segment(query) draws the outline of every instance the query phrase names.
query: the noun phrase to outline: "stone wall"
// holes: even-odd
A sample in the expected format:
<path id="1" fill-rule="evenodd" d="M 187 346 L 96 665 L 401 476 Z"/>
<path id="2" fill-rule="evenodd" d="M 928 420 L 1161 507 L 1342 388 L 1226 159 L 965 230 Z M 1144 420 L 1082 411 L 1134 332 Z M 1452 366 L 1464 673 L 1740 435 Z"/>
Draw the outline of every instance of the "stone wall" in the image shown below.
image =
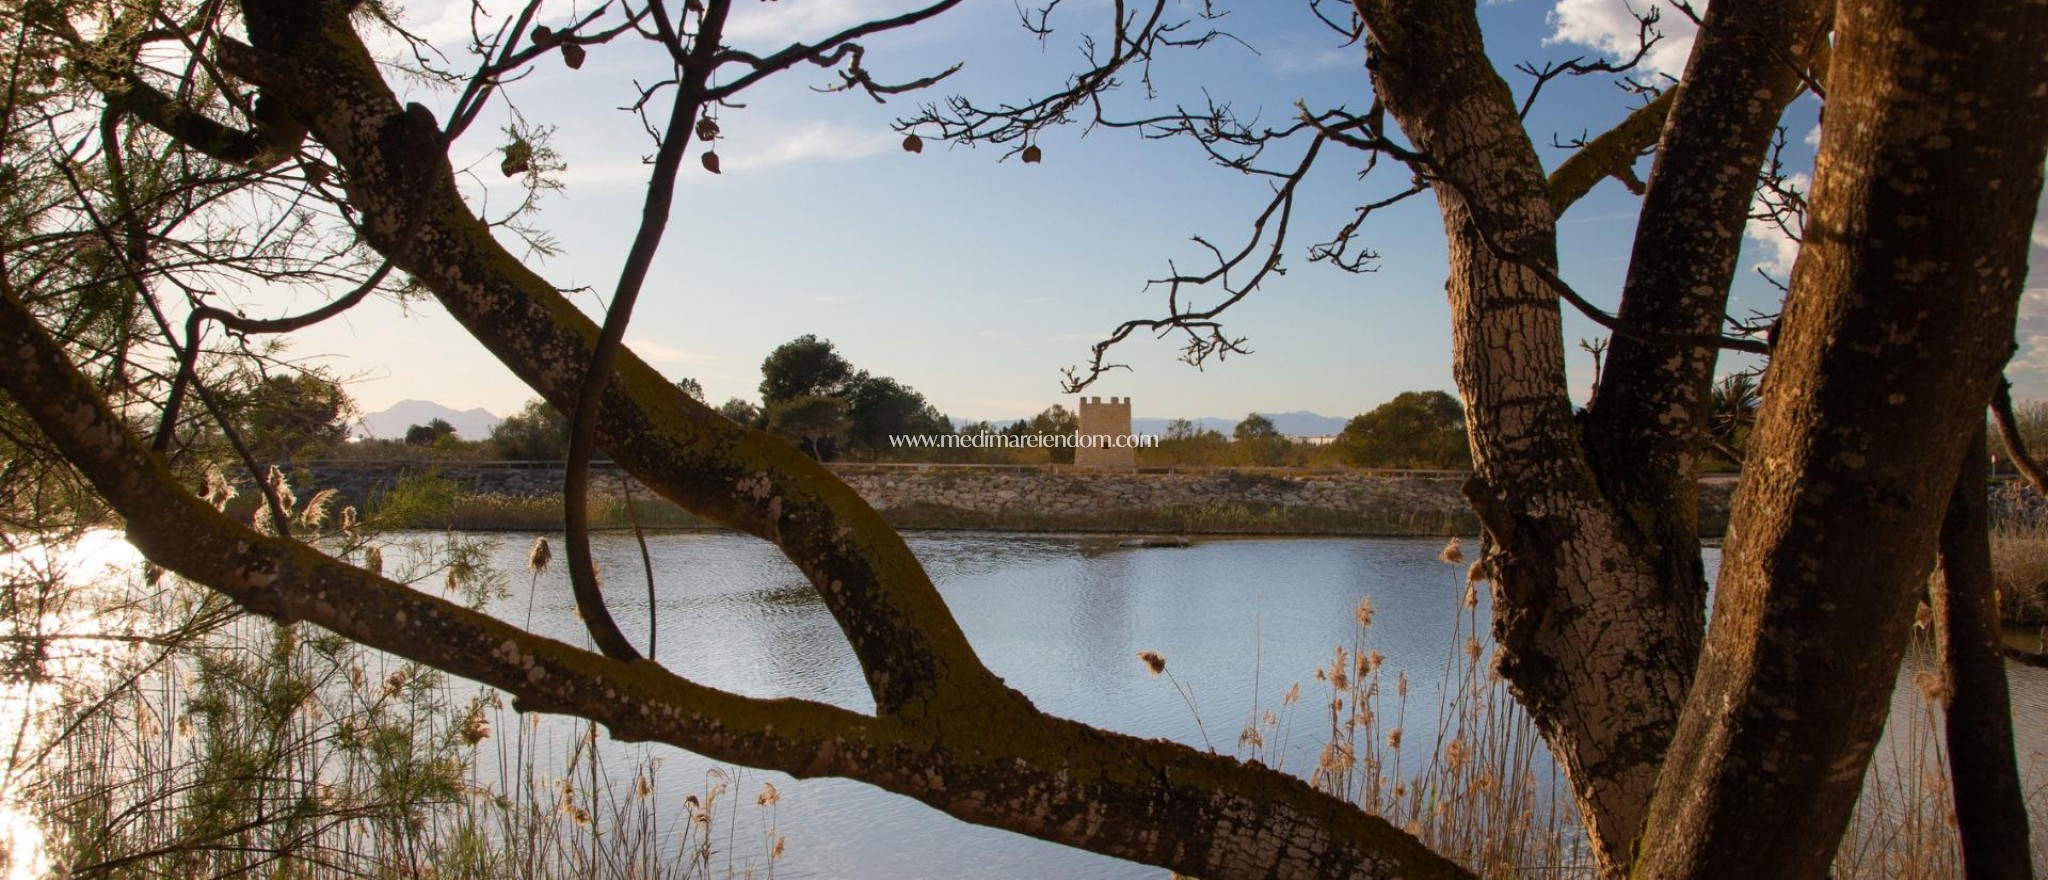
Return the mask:
<path id="1" fill-rule="evenodd" d="M 831 469 L 899 527 L 1134 532 L 1232 533 L 1237 532 L 1390 535 L 1472 534 L 1478 526 L 1460 492 L 1463 475 L 1441 472 L 1376 472 L 1273 469 L 1151 469 L 1112 471 L 1067 467 L 834 464 Z M 472 493 L 547 497 L 559 491 L 561 468 L 549 463 L 448 463 L 435 468 L 421 463 L 312 462 L 299 466 L 301 486 L 339 488 L 350 503 L 360 504 L 404 475 L 432 471 Z M 1733 480 L 1717 479 L 1702 482 L 1702 532 L 1718 536 L 1725 524 Z M 599 464 L 592 481 L 598 494 L 616 495 L 619 471 Z"/>

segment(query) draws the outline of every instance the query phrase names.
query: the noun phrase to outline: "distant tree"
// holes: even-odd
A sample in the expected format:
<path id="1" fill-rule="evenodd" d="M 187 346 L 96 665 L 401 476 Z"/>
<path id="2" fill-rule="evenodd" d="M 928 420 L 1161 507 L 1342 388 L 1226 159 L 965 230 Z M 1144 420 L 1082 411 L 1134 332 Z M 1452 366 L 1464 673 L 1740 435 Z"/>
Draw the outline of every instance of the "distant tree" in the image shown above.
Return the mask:
<path id="1" fill-rule="evenodd" d="M 735 397 L 729 399 L 717 408 L 720 413 L 735 423 L 756 428 L 762 424 L 762 409 L 751 402 Z"/>
<path id="2" fill-rule="evenodd" d="M 453 425 L 440 418 L 434 418 L 424 425 L 413 425 L 408 428 L 405 437 L 406 444 L 413 446 L 434 446 L 445 437 L 454 436 L 457 432 Z"/>
<path id="3" fill-rule="evenodd" d="M 776 348 L 764 361 L 762 367 L 763 378 L 759 387 L 764 408 L 772 411 L 781 403 L 808 396 L 835 396 L 854 373 L 852 366 L 840 355 L 829 340 L 821 340 L 814 335 L 806 334 Z"/>
<path id="4" fill-rule="evenodd" d="M 506 460 L 559 461 L 566 457 L 569 440 L 569 421 L 545 401 L 536 399 L 526 403 L 520 411 L 508 417 L 493 428 L 489 436 L 491 454 Z"/>
<path id="5" fill-rule="evenodd" d="M 1270 419 L 1257 413 L 1252 413 L 1234 427 L 1231 447 L 1228 454 L 1231 463 L 1242 465 L 1268 467 L 1284 464 L 1291 444 L 1278 430 Z"/>
<path id="6" fill-rule="evenodd" d="M 1707 427 L 1702 437 L 1708 447 L 1731 464 L 1740 465 L 1762 398 L 1755 372 L 1743 371 L 1726 376 L 1712 388 Z"/>
<path id="7" fill-rule="evenodd" d="M 250 390 L 244 403 L 243 428 L 246 439 L 257 453 L 288 461 L 305 451 L 326 447 L 346 440 L 349 422 L 357 413 L 356 407 L 337 381 L 318 373 L 301 372 L 265 376 Z"/>
<path id="8" fill-rule="evenodd" d="M 1080 426 L 1079 416 L 1059 404 L 1055 404 L 1031 418 L 1027 433 L 1048 438 L 1076 435 Z M 1054 464 L 1073 464 L 1075 448 L 1071 445 L 1048 445 L 1049 461 Z"/>
<path id="9" fill-rule="evenodd" d="M 1159 446 L 1137 450 L 1139 463 L 1147 465 L 1204 466 L 1228 465 L 1233 461 L 1233 446 L 1228 437 L 1216 430 L 1203 428 L 1197 423 L 1184 419 L 1177 419 L 1170 423 Z"/>
<path id="10" fill-rule="evenodd" d="M 1464 409 L 1457 399 L 1442 391 L 1405 392 L 1370 412 L 1352 419 L 1334 442 L 1340 459 L 1353 466 L 1403 468 L 1461 468 L 1470 466 L 1469 449 L 1465 438 Z"/>
<path id="11" fill-rule="evenodd" d="M 1253 413 L 1236 425 L 1233 431 L 1233 440 L 1240 441 L 1274 439 L 1282 436 L 1270 419 L 1257 413 Z"/>
<path id="12" fill-rule="evenodd" d="M 878 453 L 888 451 L 890 435 L 952 433 L 950 421 L 936 411 L 921 394 L 892 378 L 875 376 L 861 370 L 845 382 L 837 397 L 845 402 L 850 445 L 867 452 Z"/>
<path id="13" fill-rule="evenodd" d="M 693 378 L 686 377 L 675 381 L 676 387 L 689 397 L 701 403 L 706 401 L 704 389 L 699 381 Z"/>
<path id="14" fill-rule="evenodd" d="M 767 412 L 767 429 L 787 440 L 815 460 L 829 461 L 836 457 L 845 440 L 849 425 L 845 402 L 839 398 L 821 395 L 806 395 L 772 405 Z"/>

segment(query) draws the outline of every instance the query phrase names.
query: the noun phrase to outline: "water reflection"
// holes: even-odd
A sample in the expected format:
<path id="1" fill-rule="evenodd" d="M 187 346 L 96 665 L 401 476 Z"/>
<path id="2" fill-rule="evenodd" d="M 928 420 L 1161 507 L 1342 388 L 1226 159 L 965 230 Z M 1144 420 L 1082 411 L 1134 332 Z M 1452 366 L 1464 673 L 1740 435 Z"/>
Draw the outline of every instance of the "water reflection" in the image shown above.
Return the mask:
<path id="1" fill-rule="evenodd" d="M 924 534 L 909 541 L 977 651 L 989 667 L 1047 711 L 1117 731 L 1202 745 L 1204 729 L 1219 751 L 1231 753 L 1237 732 L 1259 709 L 1276 707 L 1292 682 L 1320 694 L 1311 677 L 1338 645 L 1379 651 L 1411 680 L 1407 735 L 1427 743 L 1448 665 L 1464 636 L 1453 637 L 1461 614 L 1484 623 L 1488 615 L 1483 589 L 1476 609 L 1463 609 L 1464 567 L 1439 561 L 1440 541 L 1399 539 L 1258 539 L 1205 541 L 1184 549 L 1128 549 L 1081 537 Z M 623 631 L 644 649 L 650 614 L 660 623 L 655 655 L 663 664 L 705 684 L 755 697 L 805 697 L 868 713 L 873 705 L 840 630 L 804 577 L 769 544 L 738 534 L 651 535 L 657 593 L 650 607 L 636 543 L 627 535 L 599 534 L 593 547 L 606 578 L 608 602 Z M 777 821 L 791 846 L 774 873 L 784 877 L 1067 877 L 1159 879 L 1162 872 L 958 822 L 901 797 L 843 780 L 803 781 L 750 770 L 735 785 L 747 805 L 760 781 L 771 781 L 784 791 Z M 491 562 L 510 576 L 486 611 L 566 642 L 588 644 L 560 563 L 534 577 L 525 573 L 531 534 L 492 536 Z M 2048 773 L 2048 671 L 2015 667 L 2011 674 L 2020 750 L 2035 793 Z M 643 755 L 659 755 L 658 797 L 671 805 L 700 790 L 714 764 L 676 749 L 605 742 L 607 766 L 629 774 Z M 1323 719 L 1305 710 L 1283 756 L 1289 769 L 1314 766 Z M 1194 700 L 1193 709 L 1167 681 L 1149 676 L 1135 654 L 1158 650 Z M 537 722 L 534 738 L 564 748 L 580 734 L 580 723 L 548 717 Z M 1370 596 L 1378 616 L 1361 646 L 1352 610 Z M 1921 712 L 1910 669 L 1895 701 L 1895 712 Z M 506 718 L 484 750 L 503 756 L 514 720 Z M 401 547 L 389 555 L 392 571 L 403 571 L 410 554 Z M 1710 578 L 1718 567 L 1718 549 L 1705 557 Z M 487 765 L 480 778 L 504 778 Z"/>
<path id="2" fill-rule="evenodd" d="M 1351 646 L 1358 632 L 1351 611 L 1369 595 L 1378 613 L 1362 647 L 1385 653 L 1389 667 L 1409 673 L 1408 736 L 1428 741 L 1459 614 L 1476 615 L 1483 640 L 1488 616 L 1484 589 L 1477 609 L 1462 608 L 1465 568 L 1439 561 L 1441 542 L 1409 539 L 1260 539 L 1207 541 L 1185 549 L 1127 549 L 1080 537 L 926 534 L 909 538 L 973 645 L 991 669 L 1048 711 L 1121 732 L 1202 745 L 1204 728 L 1220 751 L 1231 751 L 1238 729 L 1260 708 L 1273 708 L 1291 683 L 1307 680 L 1337 645 Z M 856 665 L 834 622 L 799 573 L 767 544 L 736 535 L 673 535 L 654 538 L 663 662 L 710 685 L 752 695 L 802 697 L 872 711 Z M 785 789 L 780 826 L 792 839 L 783 877 L 1159 877 L 1154 870 L 957 822 L 913 802 L 848 781 L 820 780 L 792 784 L 776 774 L 754 774 Z M 644 639 L 647 605 L 638 583 L 638 552 L 628 537 L 605 536 L 596 552 L 614 580 L 637 585 L 610 594 L 613 612 L 627 633 Z M 2048 674 L 2016 669 L 2013 680 L 2023 759 L 2041 774 Z M 549 617 L 536 625 L 561 637 L 582 641 L 564 576 L 557 570 L 539 581 Z M 664 785 L 687 791 L 707 766 L 701 759 L 665 748 Z M 1150 677 L 1134 655 L 1158 650 L 1195 699 L 1193 711 L 1166 681 Z M 1288 738 L 1287 767 L 1313 767 L 1319 737 L 1306 728 Z M 507 539 L 507 560 L 523 552 L 529 537 Z M 1718 568 L 1719 549 L 1709 548 L 1705 560 L 1710 578 Z M 500 604 L 524 608 L 523 595 Z"/>

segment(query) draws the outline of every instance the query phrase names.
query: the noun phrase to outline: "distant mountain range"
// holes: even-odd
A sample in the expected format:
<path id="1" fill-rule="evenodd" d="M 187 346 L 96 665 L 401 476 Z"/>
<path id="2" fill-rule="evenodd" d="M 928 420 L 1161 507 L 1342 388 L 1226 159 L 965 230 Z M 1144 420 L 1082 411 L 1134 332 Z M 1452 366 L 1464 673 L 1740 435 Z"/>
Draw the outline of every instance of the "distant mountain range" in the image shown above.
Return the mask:
<path id="1" fill-rule="evenodd" d="M 1263 413 L 1281 434 L 1293 437 L 1331 436 L 1340 433 L 1348 422 L 1346 418 L 1325 416 L 1307 411 L 1294 411 L 1283 413 Z M 1173 419 L 1155 417 L 1133 418 L 1133 431 L 1138 434 L 1164 434 Z M 1190 419 L 1202 428 L 1215 430 L 1228 436 L 1243 418 L 1211 417 Z M 991 422 L 999 427 L 1018 420 L 1010 419 Z M 956 419 L 956 427 L 965 421 Z"/>
<path id="2" fill-rule="evenodd" d="M 465 440 L 480 440 L 486 438 L 490 431 L 503 420 L 480 407 L 461 411 L 430 401 L 408 399 L 401 401 L 386 409 L 364 415 L 358 422 L 353 433 L 359 437 L 379 439 L 403 439 L 409 426 L 426 424 L 433 419 L 440 418 L 455 427 L 458 437 Z"/>

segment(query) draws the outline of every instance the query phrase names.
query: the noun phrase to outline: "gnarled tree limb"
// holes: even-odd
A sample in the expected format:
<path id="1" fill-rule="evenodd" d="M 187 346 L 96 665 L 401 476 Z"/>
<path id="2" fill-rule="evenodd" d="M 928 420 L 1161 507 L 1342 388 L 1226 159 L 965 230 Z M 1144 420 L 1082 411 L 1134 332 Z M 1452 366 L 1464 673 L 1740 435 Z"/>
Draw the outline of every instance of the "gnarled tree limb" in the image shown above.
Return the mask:
<path id="1" fill-rule="evenodd" d="M 911 796 L 960 818 L 1110 855 L 1219 878 L 1293 876 L 1468 878 L 1468 874 L 1395 827 L 1284 773 L 1172 744 L 1113 734 L 1043 714 L 976 666 L 910 668 L 911 686 L 896 691 L 890 663 L 972 663 L 949 618 L 915 568 L 890 569 L 893 533 L 828 474 L 779 443 L 694 408 L 628 353 L 599 419 L 610 451 L 662 493 L 692 502 L 692 508 L 779 540 L 814 577 L 872 571 L 895 580 L 881 586 L 832 583 L 823 590 L 877 684 L 878 718 L 802 700 L 746 698 L 699 685 L 648 661 L 620 661 L 531 634 L 495 618 L 384 579 L 292 540 L 253 532 L 192 495 L 128 429 L 21 303 L 0 272 L 0 386 L 124 518 L 130 539 L 148 558 L 277 621 L 314 623 L 369 646 L 502 689 L 524 710 L 566 713 L 604 723 L 619 739 L 669 742 L 711 757 L 805 776 L 844 775 Z M 543 284 L 529 290 L 515 275 L 498 282 L 536 300 L 524 321 L 551 321 L 529 350 L 494 340 L 529 357 L 587 353 L 596 331 Z M 366 180 L 382 147 L 412 147 L 414 117 L 387 105 L 391 130 L 368 127 L 372 150 L 336 153 Z M 418 228 L 430 246 L 489 240 L 472 214 L 448 212 Z M 521 363 L 559 400 L 574 393 L 578 360 Z M 635 396 L 651 385 L 672 390 L 641 407 Z M 890 637 L 929 638 L 935 645 L 892 645 Z M 481 266 L 500 273 L 518 265 L 507 258 Z M 412 202 L 401 192 L 385 194 L 390 205 Z M 520 321 L 520 309 L 507 308 L 500 321 Z"/>

